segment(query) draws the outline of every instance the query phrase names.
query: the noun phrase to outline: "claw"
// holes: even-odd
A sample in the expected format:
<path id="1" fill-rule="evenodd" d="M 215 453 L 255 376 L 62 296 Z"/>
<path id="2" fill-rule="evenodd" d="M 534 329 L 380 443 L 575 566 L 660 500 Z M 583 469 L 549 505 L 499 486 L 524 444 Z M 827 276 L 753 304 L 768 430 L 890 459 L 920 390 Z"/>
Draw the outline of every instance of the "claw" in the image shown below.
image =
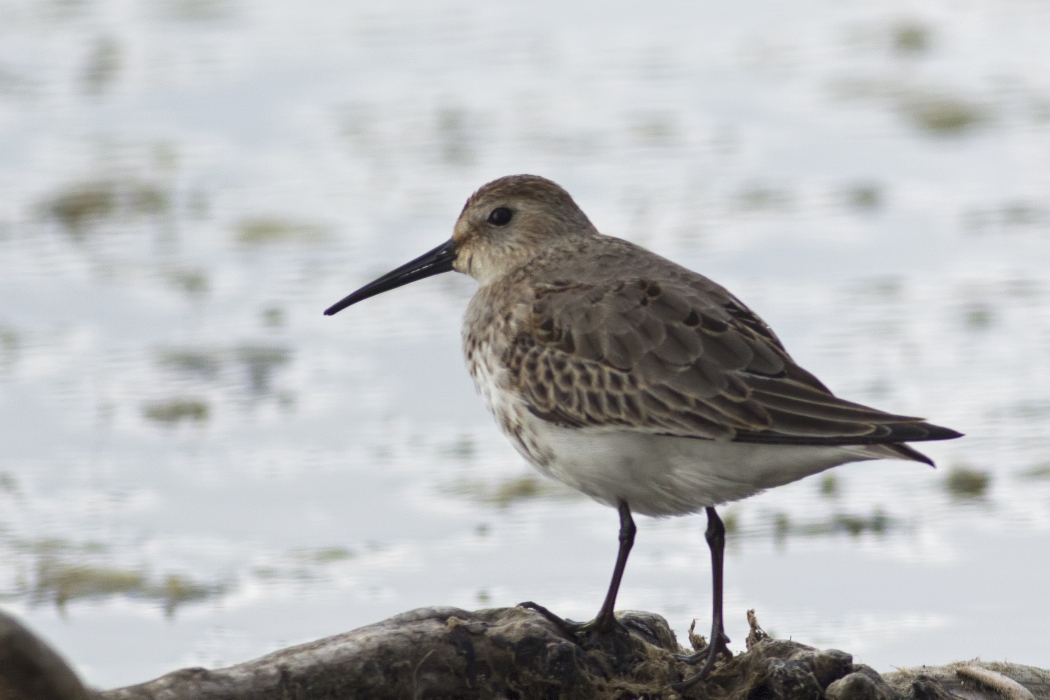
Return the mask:
<path id="1" fill-rule="evenodd" d="M 678 661 L 692 665 L 693 665 L 705 659 L 709 650 L 706 648 L 696 652 L 693 654 L 672 654 L 672 657 Z"/>
<path id="2" fill-rule="evenodd" d="M 697 674 L 672 686 L 677 691 L 681 691 L 691 687 L 706 678 L 710 675 L 719 656 L 724 656 L 728 659 L 732 659 L 733 655 L 728 648 L 729 639 L 722 630 L 712 635 L 712 643 L 692 655 L 674 655 L 676 659 L 691 664 L 695 664 L 704 661 L 703 665 Z"/>
<path id="3" fill-rule="evenodd" d="M 543 606 L 531 601 L 526 601 L 516 606 L 523 608 L 532 610 L 540 614 L 557 627 L 566 636 L 574 640 L 586 624 L 562 618 Z"/>
<path id="4" fill-rule="evenodd" d="M 540 614 L 552 623 L 565 635 L 578 644 L 581 637 L 593 632 L 602 635 L 606 635 L 621 632 L 629 634 L 628 630 L 613 616 L 605 616 L 599 615 L 595 620 L 585 623 L 570 620 L 562 618 L 543 606 L 531 601 L 527 601 L 518 605 L 518 607 L 532 610 Z"/>

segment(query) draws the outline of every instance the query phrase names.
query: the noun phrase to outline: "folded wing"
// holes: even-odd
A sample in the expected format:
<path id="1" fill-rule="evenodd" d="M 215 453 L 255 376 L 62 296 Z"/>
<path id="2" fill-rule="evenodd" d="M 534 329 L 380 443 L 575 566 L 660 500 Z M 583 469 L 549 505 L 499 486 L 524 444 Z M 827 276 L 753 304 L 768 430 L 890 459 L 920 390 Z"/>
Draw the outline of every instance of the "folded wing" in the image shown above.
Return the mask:
<path id="1" fill-rule="evenodd" d="M 614 426 L 659 434 L 750 442 L 817 445 L 886 444 L 957 437 L 960 433 L 908 416 L 894 415 L 835 397 L 818 379 L 794 363 L 772 331 L 742 303 L 718 287 L 638 278 L 604 285 L 563 283 L 534 286 L 530 319 L 522 326 L 503 360 L 537 417 L 565 426 Z"/>

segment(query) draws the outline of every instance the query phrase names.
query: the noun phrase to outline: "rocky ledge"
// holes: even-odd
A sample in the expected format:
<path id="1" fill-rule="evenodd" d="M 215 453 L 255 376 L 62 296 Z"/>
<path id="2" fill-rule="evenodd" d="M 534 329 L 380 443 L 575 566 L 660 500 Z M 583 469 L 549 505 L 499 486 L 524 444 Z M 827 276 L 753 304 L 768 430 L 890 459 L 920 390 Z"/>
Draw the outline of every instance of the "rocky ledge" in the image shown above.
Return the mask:
<path id="1" fill-rule="evenodd" d="M 143 684 L 104 691 L 87 690 L 58 655 L 14 619 L 0 612 L 0 700 L 293 700 L 478 699 L 607 700 L 699 698 L 725 700 L 1050 700 L 1050 671 L 1015 664 L 971 662 L 904 670 L 883 676 L 839 650 L 820 650 L 794 642 L 769 638 L 751 612 L 747 651 L 719 664 L 707 680 L 680 692 L 673 687 L 696 671 L 673 655 L 684 653 L 663 617 L 646 612 L 623 612 L 617 616 L 627 632 L 615 636 L 570 638 L 542 615 L 522 607 L 471 611 L 447 607 L 418 609 L 357 630 L 275 652 L 255 660 L 222 669 L 187 668 Z"/>

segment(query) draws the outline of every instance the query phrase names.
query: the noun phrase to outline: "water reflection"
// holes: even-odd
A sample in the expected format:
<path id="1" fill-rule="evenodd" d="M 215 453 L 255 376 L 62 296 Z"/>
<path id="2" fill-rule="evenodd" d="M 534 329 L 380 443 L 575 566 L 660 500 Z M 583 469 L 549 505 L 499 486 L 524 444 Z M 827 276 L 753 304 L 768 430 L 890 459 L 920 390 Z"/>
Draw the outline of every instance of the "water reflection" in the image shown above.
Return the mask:
<path id="1" fill-rule="evenodd" d="M 615 547 L 615 514 L 527 470 L 484 413 L 461 364 L 457 328 L 472 283 L 452 278 L 423 282 L 332 321 L 319 314 L 333 299 L 444 239 L 467 194 L 486 180 L 512 172 L 538 172 L 567 185 L 603 231 L 635 240 L 719 280 L 769 320 L 799 361 L 844 396 L 962 429 L 968 439 L 930 449 L 941 470 L 894 463 L 852 465 L 724 509 L 731 540 L 727 611 L 740 625 L 751 606 L 781 635 L 850 649 L 880 669 L 977 656 L 1041 663 L 1046 654 L 1024 624 L 1050 612 L 1027 587 L 1046 578 L 1029 563 L 1050 537 L 1048 255 L 1045 149 L 1050 136 L 1043 35 L 1050 19 L 1036 4 L 1010 1 L 930 15 L 877 4 L 860 13 L 826 3 L 622 7 L 481 5 L 457 0 L 364 7 L 321 0 L 299 5 L 208 0 L 0 2 L 0 596 L 102 685 L 135 682 L 182 665 L 231 662 L 426 604 L 505 605 L 532 598 L 575 618 L 594 613 Z M 679 630 L 707 612 L 702 518 L 642 522 L 622 604 L 665 613 Z"/>

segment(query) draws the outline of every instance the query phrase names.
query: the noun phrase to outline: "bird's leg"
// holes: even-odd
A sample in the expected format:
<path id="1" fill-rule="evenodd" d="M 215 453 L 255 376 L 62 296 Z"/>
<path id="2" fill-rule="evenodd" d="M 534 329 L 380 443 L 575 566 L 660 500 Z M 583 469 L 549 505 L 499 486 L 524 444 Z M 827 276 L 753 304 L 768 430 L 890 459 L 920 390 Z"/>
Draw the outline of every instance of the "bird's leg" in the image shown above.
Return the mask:
<path id="1" fill-rule="evenodd" d="M 712 570 L 713 598 L 712 630 L 708 645 L 694 655 L 677 658 L 688 663 L 697 663 L 702 660 L 705 662 L 697 674 L 677 685 L 676 689 L 688 688 L 709 675 L 718 656 L 725 655 L 731 658 L 732 654 L 727 647 L 729 639 L 725 634 L 723 624 L 723 570 L 725 535 L 724 525 L 713 507 L 707 507 L 706 511 L 708 518 L 708 525 L 705 535 L 711 552 Z"/>
<path id="2" fill-rule="evenodd" d="M 589 623 L 580 623 L 564 619 L 556 615 L 546 608 L 531 601 L 519 604 L 518 606 L 536 611 L 558 626 L 562 632 L 571 637 L 579 633 L 592 631 L 602 634 L 613 632 L 620 626 L 614 615 L 616 599 L 628 557 L 633 545 L 636 529 L 628 503 L 620 499 L 618 506 L 620 518 L 619 547 L 618 555 L 611 582 L 602 606 L 595 620 Z"/>
<path id="3" fill-rule="evenodd" d="M 614 612 L 616 599 L 629 554 L 633 546 L 636 530 L 628 502 L 620 500 L 618 506 L 620 519 L 619 548 L 616 564 L 607 594 L 602 606 L 594 622 L 594 629 L 601 633 L 609 632 L 616 628 L 617 624 Z"/>

